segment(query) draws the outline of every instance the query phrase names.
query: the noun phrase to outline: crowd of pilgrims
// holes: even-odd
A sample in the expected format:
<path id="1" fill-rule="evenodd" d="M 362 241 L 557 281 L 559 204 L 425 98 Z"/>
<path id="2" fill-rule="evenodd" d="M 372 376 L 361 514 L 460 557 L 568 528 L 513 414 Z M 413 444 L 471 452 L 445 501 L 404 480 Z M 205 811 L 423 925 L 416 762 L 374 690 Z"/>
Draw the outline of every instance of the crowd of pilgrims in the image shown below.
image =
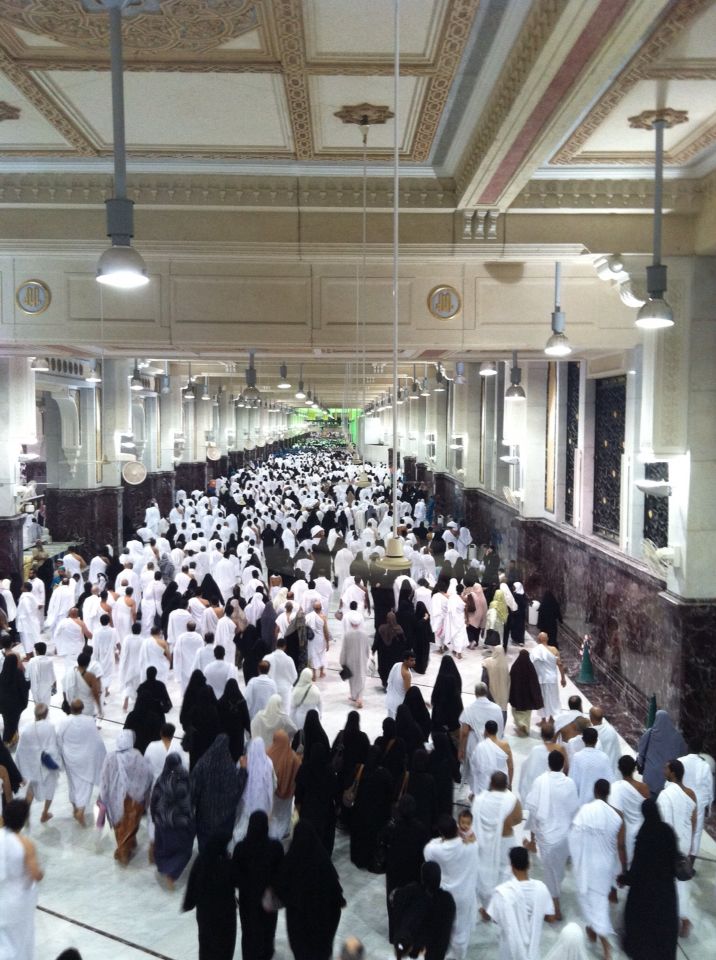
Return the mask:
<path id="1" fill-rule="evenodd" d="M 505 572 L 495 548 L 473 555 L 468 527 L 435 517 L 435 501 L 421 484 L 399 488 L 397 525 L 410 570 L 396 572 L 378 565 L 393 527 L 388 470 L 369 467 L 369 486 L 356 485 L 358 469 L 342 448 L 316 443 L 220 479 L 210 491 L 179 491 L 166 519 L 152 501 L 141 526 L 119 554 L 108 547 L 89 559 L 72 549 L 53 567 L 38 547 L 33 571 L 16 604 L 8 583 L 0 594 L 3 658 L 0 680 L 2 801 L 6 828 L 0 834 L 0 909 L 11 906 L 0 926 L 16 960 L 31 960 L 35 882 L 42 877 L 31 842 L 20 833 L 33 799 L 43 804 L 40 820 L 47 823 L 59 775 L 64 770 L 75 820 L 84 827 L 97 785 L 97 819 L 115 831 L 115 859 L 125 865 L 134 854 L 143 816 L 148 820 L 150 861 L 170 888 L 190 864 L 183 907 L 197 912 L 200 960 L 232 958 L 239 919 L 244 960 L 272 958 L 278 911 L 285 908 L 289 944 L 296 960 L 328 960 L 345 900 L 332 858 L 337 830 L 348 832 L 353 866 L 385 875 L 389 936 L 397 956 L 464 959 L 476 918 L 497 921 L 503 960 L 538 960 L 542 919 L 561 919 L 558 894 L 569 852 L 568 834 L 579 834 L 581 811 L 607 802 L 610 782 L 620 781 L 616 831 L 597 814 L 583 818 L 585 834 L 603 831 L 604 837 L 571 850 L 583 900 L 587 930 L 609 954 L 609 898 L 617 877 L 630 886 L 626 948 L 635 960 L 674 958 L 679 916 L 676 891 L 677 838 L 683 853 L 696 852 L 713 773 L 661 710 L 639 756 L 646 782 L 636 779 L 634 759 L 621 755 L 616 734 L 596 707 L 587 717 L 577 696 L 564 713 L 546 708 L 548 692 L 525 645 L 528 600 L 513 564 Z M 340 662 L 351 708 L 332 744 L 322 725 L 321 681 L 333 639 L 341 643 Z M 528 736 L 533 709 L 542 714 L 541 736 L 513 787 L 512 754 L 503 732 L 509 705 L 518 735 Z M 361 728 L 362 695 L 369 675 L 385 688 L 387 716 L 374 743 Z M 681 794 L 696 808 L 688 844 L 655 796 L 666 796 L 664 764 L 671 761 L 666 787 L 676 783 Z M 459 660 L 482 643 L 490 648 L 474 703 L 465 707 Z M 109 753 L 99 732 L 105 700 L 119 687 L 127 720 Z M 558 601 L 546 592 L 540 608 L 540 639 L 557 661 Z M 581 930 L 569 923 L 554 952 L 562 960 L 585 956 Z M 426 672 L 431 652 L 442 656 L 428 705 L 412 677 Z M 565 776 L 580 751 L 603 754 L 579 783 Z M 170 670 L 181 692 L 180 731 L 168 721 Z M 528 878 L 529 851 L 540 849 L 547 884 Z M 331 637 L 327 614 L 336 587 L 341 637 Z M 56 727 L 47 717 L 53 694 L 68 716 Z M 524 815 L 532 832 L 518 847 L 512 833 Z M 31 693 L 35 720 L 17 730 Z M 59 689 L 50 649 L 65 663 Z M 12 887 L 12 863 L 30 885 Z M 590 856 L 613 858 L 600 875 Z M 688 769 L 698 793 L 683 788 L 685 762 Z M 519 650 L 511 669 L 505 653 L 509 641 Z M 455 821 L 455 796 L 468 791 Z M 26 783 L 26 800 L 12 799 Z"/>

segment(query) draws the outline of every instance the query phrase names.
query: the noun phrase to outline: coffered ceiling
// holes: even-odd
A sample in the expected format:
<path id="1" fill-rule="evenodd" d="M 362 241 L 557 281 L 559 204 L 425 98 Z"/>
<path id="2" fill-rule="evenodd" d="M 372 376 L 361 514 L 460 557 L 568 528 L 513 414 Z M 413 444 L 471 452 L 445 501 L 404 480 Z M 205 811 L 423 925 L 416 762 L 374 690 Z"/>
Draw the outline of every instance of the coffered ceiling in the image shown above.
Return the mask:
<path id="1" fill-rule="evenodd" d="M 701 177 L 716 164 L 716 8 L 713 0 L 404 0 L 401 11 L 400 144 L 403 176 L 438 176 L 454 182 L 457 207 L 486 206 L 506 210 L 531 178 L 638 176 L 652 160 L 650 136 L 628 128 L 627 116 L 662 105 L 689 110 L 690 120 L 667 136 L 667 161 L 674 175 Z M 393 109 L 393 0 L 141 0 L 146 12 L 124 17 L 129 171 L 151 168 L 163 171 L 353 175 L 363 156 L 358 128 L 334 116 L 343 107 L 364 103 Z M 112 145 L 108 53 L 108 19 L 99 0 L 0 0 L 0 170 L 108 171 Z M 393 120 L 371 127 L 366 152 L 371 175 L 385 175 L 393 140 Z"/>

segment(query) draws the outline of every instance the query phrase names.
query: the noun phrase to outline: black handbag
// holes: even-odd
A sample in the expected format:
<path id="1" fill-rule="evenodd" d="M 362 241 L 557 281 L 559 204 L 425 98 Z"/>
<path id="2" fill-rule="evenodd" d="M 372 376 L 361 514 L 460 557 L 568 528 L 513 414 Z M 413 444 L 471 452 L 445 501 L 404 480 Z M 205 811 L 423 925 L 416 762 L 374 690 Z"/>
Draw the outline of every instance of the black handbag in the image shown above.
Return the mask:
<path id="1" fill-rule="evenodd" d="M 63 693 L 63 697 L 61 707 L 62 711 L 68 716 L 71 712 L 70 704 L 67 699 L 66 694 Z"/>
<path id="2" fill-rule="evenodd" d="M 488 629 L 485 635 L 484 644 L 487 646 L 499 646 L 501 643 L 500 635 L 497 631 L 492 629 Z"/>
<path id="3" fill-rule="evenodd" d="M 346 665 L 343 665 L 339 673 L 341 680 L 346 681 L 350 679 L 353 675 L 353 671 Z"/>
<path id="4" fill-rule="evenodd" d="M 54 759 L 51 754 L 46 751 L 41 751 L 40 759 L 43 766 L 49 770 L 54 771 L 59 770 L 59 765 Z"/>
<path id="5" fill-rule="evenodd" d="M 688 856 L 678 853 L 675 862 L 675 876 L 678 881 L 686 881 L 690 880 L 694 877 L 695 873 L 694 869 Z"/>

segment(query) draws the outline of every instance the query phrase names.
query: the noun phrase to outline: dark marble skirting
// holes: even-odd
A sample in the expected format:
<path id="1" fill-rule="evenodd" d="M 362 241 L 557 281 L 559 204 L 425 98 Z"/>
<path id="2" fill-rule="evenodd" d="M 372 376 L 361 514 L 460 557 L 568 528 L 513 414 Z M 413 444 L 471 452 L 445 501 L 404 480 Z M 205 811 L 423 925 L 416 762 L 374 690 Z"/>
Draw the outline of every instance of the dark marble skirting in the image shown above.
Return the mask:
<path id="1" fill-rule="evenodd" d="M 175 490 L 184 489 L 189 496 L 194 489 L 205 492 L 207 488 L 207 460 L 199 462 L 185 462 L 179 463 L 176 467 L 174 480 Z"/>
<path id="2" fill-rule="evenodd" d="M 21 514 L 10 517 L 0 517 L 0 579 L 10 578 L 16 575 L 21 578 L 23 577 L 23 529 L 25 521 L 25 514 Z"/>
<path id="3" fill-rule="evenodd" d="M 435 477 L 436 493 L 442 497 L 445 509 L 456 516 L 464 515 L 477 543 L 495 542 L 503 562 L 516 559 L 527 593 L 538 599 L 543 588 L 551 589 L 561 604 L 564 621 L 561 635 L 575 657 L 584 636 L 590 636 L 592 658 L 600 678 L 612 694 L 616 708 L 633 717 L 637 727 L 644 722 L 650 697 L 655 694 L 658 707 L 668 710 L 686 736 L 701 734 L 710 753 L 716 751 L 716 714 L 713 709 L 713 692 L 716 687 L 716 601 L 681 599 L 665 591 L 665 582 L 651 575 L 644 566 L 621 553 L 608 542 L 581 535 L 568 526 L 544 520 L 521 518 L 515 509 L 480 489 L 465 489 L 452 478 L 442 474 Z"/>
<path id="4" fill-rule="evenodd" d="M 156 501 L 163 516 L 167 516 L 173 505 L 173 490 L 174 474 L 170 471 L 149 473 L 142 483 L 133 485 L 122 482 L 124 506 L 124 515 L 129 523 L 136 528 L 143 524 L 146 508 L 153 497 Z"/>
<path id="5" fill-rule="evenodd" d="M 53 539 L 84 545 L 91 555 L 98 546 L 110 544 L 116 549 L 123 541 L 123 488 L 119 486 L 88 489 L 69 489 L 47 488 L 45 494 L 46 500 L 47 526 Z"/>

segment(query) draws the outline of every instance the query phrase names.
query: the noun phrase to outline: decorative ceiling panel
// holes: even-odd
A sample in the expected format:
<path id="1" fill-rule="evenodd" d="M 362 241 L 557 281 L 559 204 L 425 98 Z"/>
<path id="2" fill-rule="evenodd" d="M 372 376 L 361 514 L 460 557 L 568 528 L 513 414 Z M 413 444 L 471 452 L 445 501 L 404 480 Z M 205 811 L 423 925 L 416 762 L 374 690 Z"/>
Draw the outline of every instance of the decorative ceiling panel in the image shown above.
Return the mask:
<path id="1" fill-rule="evenodd" d="M 51 149 L 56 147 L 67 148 L 68 144 L 64 138 L 55 128 L 35 107 L 32 102 L 23 95 L 4 77 L 0 73 L 0 101 L 4 106 L 0 113 L 0 149 L 14 151 Z"/>
<path id="2" fill-rule="evenodd" d="M 167 73 L 128 73 L 125 79 L 127 141 L 129 148 L 142 151 L 200 149 L 207 154 L 213 151 L 224 153 L 233 149 L 290 152 L 292 148 L 284 93 L 280 78 L 269 74 L 196 74 L 189 80 L 185 74 Z M 48 91 L 75 117 L 80 128 L 90 133 L 101 149 L 111 149 L 112 128 L 110 78 L 107 72 L 73 71 L 54 71 L 37 78 L 44 82 Z"/>
<path id="3" fill-rule="evenodd" d="M 310 77 L 309 87 L 313 112 L 315 149 L 317 155 L 327 151 L 348 151 L 352 154 L 361 149 L 361 138 L 359 129 L 353 124 L 346 124 L 333 115 L 343 106 L 355 101 L 356 78 L 339 76 L 325 77 Z M 401 149 L 404 154 L 409 151 L 423 101 L 426 82 L 425 78 L 401 77 L 399 85 L 400 137 Z M 385 77 L 363 77 L 359 85 L 361 98 L 372 104 L 389 106 L 393 111 L 393 79 Z M 373 156 L 377 150 L 385 156 L 393 149 L 394 123 L 390 118 L 385 124 L 369 128 L 368 153 Z"/>
<path id="4" fill-rule="evenodd" d="M 393 0 L 361 0 L 360 4 L 352 0 L 305 0 L 304 11 L 307 59 L 311 62 L 330 60 L 341 63 L 351 59 L 362 62 L 382 60 L 392 64 L 393 48 Z M 450 4 L 445 0 L 411 0 L 401 6 L 400 30 L 401 57 L 407 61 L 430 63 L 434 58 L 442 24 Z"/>

